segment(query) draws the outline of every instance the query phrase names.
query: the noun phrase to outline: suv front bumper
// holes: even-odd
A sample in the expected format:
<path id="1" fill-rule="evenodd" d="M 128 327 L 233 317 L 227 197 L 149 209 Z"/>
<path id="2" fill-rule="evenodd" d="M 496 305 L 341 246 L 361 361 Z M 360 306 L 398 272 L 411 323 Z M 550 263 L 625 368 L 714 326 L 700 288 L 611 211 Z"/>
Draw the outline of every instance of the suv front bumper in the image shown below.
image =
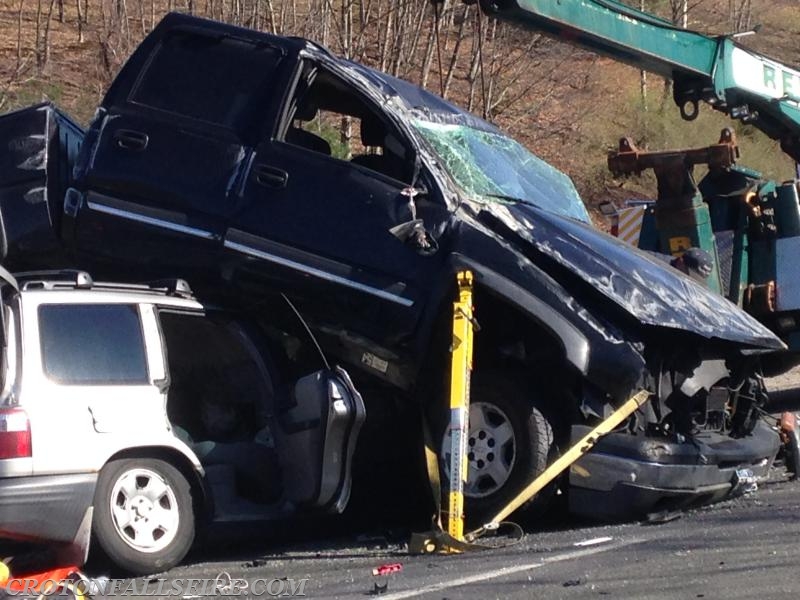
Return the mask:
<path id="1" fill-rule="evenodd" d="M 40 476 L 12 477 L 0 479 L 0 538 L 23 540 L 27 541 L 72 542 L 75 538 L 87 509 L 92 505 L 97 478 L 96 472 L 87 474 L 75 474 Z"/>
<path id="2" fill-rule="evenodd" d="M 766 475 L 780 447 L 779 435 L 765 423 L 759 422 L 750 436 L 738 439 L 712 433 L 703 433 L 681 443 L 666 440 L 626 434 L 611 434 L 602 438 L 592 450 L 570 468 L 569 508 L 571 512 L 578 515 L 610 520 L 637 518 L 659 511 L 683 509 L 721 500 L 753 481 Z M 572 431 L 573 444 L 589 431 L 589 427 L 573 426 Z"/>

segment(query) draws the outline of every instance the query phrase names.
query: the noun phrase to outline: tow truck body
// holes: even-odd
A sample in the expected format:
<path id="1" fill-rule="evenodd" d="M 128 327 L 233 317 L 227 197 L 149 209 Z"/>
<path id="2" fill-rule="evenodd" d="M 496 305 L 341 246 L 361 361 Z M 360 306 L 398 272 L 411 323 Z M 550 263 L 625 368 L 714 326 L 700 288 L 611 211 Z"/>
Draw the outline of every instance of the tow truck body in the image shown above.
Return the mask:
<path id="1" fill-rule="evenodd" d="M 779 183 L 764 180 L 758 172 L 736 165 L 739 154 L 734 134 L 726 128 L 717 144 L 699 149 L 652 152 L 639 151 L 628 138 L 621 139 L 619 150 L 609 155 L 609 167 L 616 175 L 627 175 L 653 169 L 658 181 L 658 197 L 652 206 L 632 208 L 640 219 L 635 241 L 641 249 L 678 256 L 690 247 L 700 247 L 711 255 L 714 265 L 706 285 L 750 312 L 784 339 L 791 354 L 775 355 L 768 370 L 779 371 L 795 363 L 800 346 L 800 274 L 792 263 L 800 250 L 800 213 L 797 180 Z M 698 117 L 700 101 L 738 121 L 752 125 L 780 143 L 782 150 L 795 161 L 800 161 L 800 72 L 747 49 L 736 41 L 736 35 L 711 36 L 680 28 L 668 21 L 613 0 L 481 0 L 481 7 L 486 13 L 547 34 L 673 81 L 673 96 L 683 118 L 690 121 Z M 709 173 L 697 184 L 693 176 L 693 167 L 699 164 L 708 165 Z"/>

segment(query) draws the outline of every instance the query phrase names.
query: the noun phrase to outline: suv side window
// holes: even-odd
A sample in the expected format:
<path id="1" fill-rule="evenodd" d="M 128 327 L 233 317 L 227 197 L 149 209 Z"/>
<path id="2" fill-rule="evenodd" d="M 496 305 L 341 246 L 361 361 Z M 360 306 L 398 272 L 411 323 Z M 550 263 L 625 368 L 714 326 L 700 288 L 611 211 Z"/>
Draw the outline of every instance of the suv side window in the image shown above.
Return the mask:
<path id="1" fill-rule="evenodd" d="M 154 52 L 141 78 L 132 92 L 130 100 L 138 104 L 230 128 L 239 132 L 253 124 L 256 107 L 263 106 L 271 87 L 281 55 L 280 50 L 270 46 L 232 38 L 207 36 L 178 30 L 167 35 Z"/>
<path id="2" fill-rule="evenodd" d="M 145 384 L 149 382 L 145 350 L 139 314 L 136 305 L 102 304 L 71 305 L 43 305 L 38 308 L 43 370 L 51 380 L 64 384 Z"/>
<path id="3" fill-rule="evenodd" d="M 305 81 L 299 86 L 292 101 L 291 119 L 283 139 L 287 143 L 321 154 L 348 161 L 405 183 L 411 183 L 414 163 L 402 137 L 386 119 L 349 84 L 336 75 L 321 68 L 306 65 Z M 344 122 L 349 123 L 349 140 L 343 141 L 339 130 Z"/>

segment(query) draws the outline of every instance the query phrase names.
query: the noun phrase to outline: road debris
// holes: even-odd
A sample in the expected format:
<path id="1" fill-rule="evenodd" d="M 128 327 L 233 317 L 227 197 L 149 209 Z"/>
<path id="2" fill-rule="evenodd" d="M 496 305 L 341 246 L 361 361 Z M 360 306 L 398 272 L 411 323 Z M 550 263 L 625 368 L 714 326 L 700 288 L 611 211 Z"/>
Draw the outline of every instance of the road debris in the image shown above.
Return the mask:
<path id="1" fill-rule="evenodd" d="M 368 595 L 378 595 L 385 594 L 388 590 L 388 582 L 381 585 L 375 582 L 373 586 L 373 589 L 368 592 Z"/>
<path id="2" fill-rule="evenodd" d="M 402 571 L 403 567 L 401 563 L 392 563 L 390 564 L 380 565 L 372 570 L 373 576 L 385 576 L 396 573 Z"/>
<path id="3" fill-rule="evenodd" d="M 648 513 L 644 519 L 643 524 L 648 525 L 653 525 L 662 524 L 681 518 L 681 513 L 677 510 L 665 510 L 656 512 Z"/>

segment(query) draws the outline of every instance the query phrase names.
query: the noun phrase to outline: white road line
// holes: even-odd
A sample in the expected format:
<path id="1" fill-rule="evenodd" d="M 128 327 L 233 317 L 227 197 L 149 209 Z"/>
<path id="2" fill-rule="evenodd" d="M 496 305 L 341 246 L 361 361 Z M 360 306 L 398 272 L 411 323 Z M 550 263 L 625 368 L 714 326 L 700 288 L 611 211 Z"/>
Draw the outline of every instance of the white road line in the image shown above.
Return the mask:
<path id="1" fill-rule="evenodd" d="M 407 590 L 380 596 L 382 600 L 400 600 L 462 586 L 477 583 L 542 567 L 548 564 L 589 556 L 641 542 L 638 538 L 626 541 L 569 552 L 550 558 L 545 558 L 536 562 L 502 568 L 456 579 L 445 581 L 411 590 Z"/>
<path id="2" fill-rule="evenodd" d="M 609 542 L 613 540 L 613 537 L 602 537 L 594 538 L 574 543 L 573 545 L 577 547 L 586 547 Z"/>

